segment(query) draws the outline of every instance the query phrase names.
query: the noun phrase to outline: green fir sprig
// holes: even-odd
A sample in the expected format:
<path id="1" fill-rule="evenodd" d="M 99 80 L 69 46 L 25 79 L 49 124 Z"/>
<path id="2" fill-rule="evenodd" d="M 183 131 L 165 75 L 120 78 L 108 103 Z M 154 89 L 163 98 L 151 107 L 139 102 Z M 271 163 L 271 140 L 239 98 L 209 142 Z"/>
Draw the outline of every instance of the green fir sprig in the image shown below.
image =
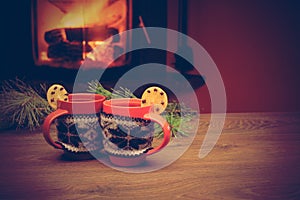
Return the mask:
<path id="1" fill-rule="evenodd" d="M 193 131 L 194 127 L 192 124 L 194 119 L 197 119 L 197 112 L 187 106 L 186 106 L 175 101 L 173 101 L 168 103 L 168 105 L 166 109 L 162 114 L 162 116 L 166 119 L 169 124 L 171 128 L 172 137 L 182 137 L 189 136 L 189 132 L 190 133 Z M 161 127 L 157 124 L 155 124 L 155 137 L 159 138 L 163 137 L 163 131 Z"/>
<path id="2" fill-rule="evenodd" d="M 103 95 L 104 96 L 108 99 L 121 98 L 138 98 L 127 88 L 119 87 L 121 88 L 117 90 L 112 88 L 111 91 L 110 91 L 102 86 L 102 84 L 95 80 L 88 82 L 88 90 L 86 91 L 90 92 Z"/>
<path id="3" fill-rule="evenodd" d="M 48 103 L 46 99 L 39 94 L 39 92 L 45 93 L 46 89 L 45 85 L 40 84 L 40 91 L 39 91 L 23 81 L 19 79 L 13 80 L 7 80 L 2 83 L 0 90 L 0 106 L 1 120 L 6 121 L 8 126 L 12 127 L 13 125 L 17 128 L 27 128 L 33 130 L 41 125 L 42 121 L 52 110 Z"/>

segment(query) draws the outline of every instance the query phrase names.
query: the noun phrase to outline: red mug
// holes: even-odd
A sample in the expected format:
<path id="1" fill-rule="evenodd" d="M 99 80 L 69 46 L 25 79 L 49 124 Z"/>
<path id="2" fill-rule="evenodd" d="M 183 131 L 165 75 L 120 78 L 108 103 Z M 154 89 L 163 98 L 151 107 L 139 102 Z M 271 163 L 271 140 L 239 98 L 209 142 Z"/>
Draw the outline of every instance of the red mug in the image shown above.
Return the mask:
<path id="1" fill-rule="evenodd" d="M 144 161 L 145 161 L 146 157 L 161 150 L 169 143 L 171 134 L 168 122 L 161 116 L 152 112 L 152 106 L 141 107 L 141 99 L 114 99 L 103 101 L 103 109 L 100 115 L 100 121 L 102 129 L 104 150 L 107 154 L 112 164 L 119 166 L 133 166 L 138 165 Z M 164 137 L 159 146 L 154 147 L 152 145 L 154 134 L 154 122 L 159 124 L 161 126 L 164 133 Z"/>
<path id="2" fill-rule="evenodd" d="M 45 120 L 42 127 L 43 135 L 47 143 L 55 148 L 64 150 L 65 152 L 74 154 L 87 153 L 91 151 L 97 151 L 102 148 L 102 139 L 101 128 L 99 122 L 99 114 L 102 108 L 103 102 L 106 98 L 103 96 L 98 94 L 84 93 L 77 93 L 73 94 L 69 94 L 69 101 L 65 101 L 57 100 L 57 105 L 58 109 L 48 115 Z M 54 121 L 56 125 L 57 139 L 54 139 L 50 133 L 50 127 Z"/>

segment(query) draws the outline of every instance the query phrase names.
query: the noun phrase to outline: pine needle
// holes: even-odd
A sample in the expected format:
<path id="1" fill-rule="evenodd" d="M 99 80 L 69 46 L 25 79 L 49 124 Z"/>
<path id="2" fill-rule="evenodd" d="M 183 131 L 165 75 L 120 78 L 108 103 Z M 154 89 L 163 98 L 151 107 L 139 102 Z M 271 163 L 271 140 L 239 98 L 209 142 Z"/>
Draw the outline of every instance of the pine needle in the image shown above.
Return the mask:
<path id="1" fill-rule="evenodd" d="M 176 138 L 179 137 L 184 137 L 189 136 L 189 132 L 190 133 L 194 130 L 194 126 L 191 126 L 191 124 L 194 119 L 198 119 L 198 117 L 197 112 L 188 107 L 183 104 L 180 104 L 174 101 L 173 102 L 169 102 L 167 107 L 165 111 L 162 114 L 169 124 L 171 128 L 172 136 Z M 155 137 L 159 138 L 163 137 L 163 132 L 160 126 L 156 124 L 155 125 Z"/>
<path id="2" fill-rule="evenodd" d="M 112 95 L 112 93 L 103 87 L 97 80 L 92 80 L 94 81 L 88 82 L 88 90 L 86 91 L 93 93 L 100 94 L 104 96 L 108 99 L 110 99 Z"/>
<path id="3" fill-rule="evenodd" d="M 43 120 L 52 110 L 48 103 L 46 99 L 41 96 L 37 91 L 37 90 L 32 87 L 19 79 L 9 80 L 3 82 L 0 91 L 0 112 L 2 116 L 1 118 L 5 118 L 11 125 L 17 128 L 27 128 L 33 130 L 41 125 Z M 43 85 L 41 85 L 41 88 L 44 92 L 46 87 Z"/>
<path id="4" fill-rule="evenodd" d="M 104 96 L 108 99 L 119 98 L 138 98 L 127 88 L 120 87 L 120 89 L 115 89 L 111 88 L 111 91 L 108 90 L 103 87 L 101 83 L 100 83 L 96 80 L 92 80 L 94 81 L 88 82 L 88 90 L 86 91 L 90 92 L 103 95 Z"/>

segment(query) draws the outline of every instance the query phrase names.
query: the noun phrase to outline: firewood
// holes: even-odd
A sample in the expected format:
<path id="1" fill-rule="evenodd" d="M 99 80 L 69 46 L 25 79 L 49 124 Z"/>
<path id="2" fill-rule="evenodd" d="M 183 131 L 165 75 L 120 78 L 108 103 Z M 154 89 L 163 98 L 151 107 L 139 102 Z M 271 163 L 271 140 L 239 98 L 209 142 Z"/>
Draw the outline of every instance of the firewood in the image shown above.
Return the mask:
<path id="1" fill-rule="evenodd" d="M 57 44 L 63 42 L 67 40 L 66 38 L 66 34 L 64 29 L 55 29 L 45 32 L 44 37 L 45 41 L 49 44 Z"/>
<path id="2" fill-rule="evenodd" d="M 49 44 L 55 44 L 68 41 L 71 42 L 78 41 L 76 42 L 91 41 L 101 41 L 105 40 L 113 35 L 116 35 L 118 32 L 118 30 L 113 28 L 108 28 L 105 26 L 98 26 L 96 27 L 75 28 L 72 28 L 55 29 L 45 32 L 44 37 L 45 41 Z"/>

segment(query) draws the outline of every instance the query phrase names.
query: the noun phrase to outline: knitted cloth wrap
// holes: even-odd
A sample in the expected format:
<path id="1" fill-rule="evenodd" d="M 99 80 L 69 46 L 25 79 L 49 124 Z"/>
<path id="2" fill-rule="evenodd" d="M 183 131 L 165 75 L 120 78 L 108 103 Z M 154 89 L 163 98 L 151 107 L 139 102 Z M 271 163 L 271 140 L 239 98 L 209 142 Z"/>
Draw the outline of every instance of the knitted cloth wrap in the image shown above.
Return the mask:
<path id="1" fill-rule="evenodd" d="M 96 114 L 85 114 L 83 115 L 65 115 L 61 116 L 56 119 L 56 126 L 58 133 L 58 139 L 57 143 L 59 143 L 63 146 L 64 150 L 76 153 L 94 151 L 103 149 L 101 128 L 99 122 L 99 114 L 95 115 Z"/>
<path id="2" fill-rule="evenodd" d="M 150 149 L 152 149 L 152 145 L 154 129 L 153 123 L 151 120 L 147 120 L 139 118 L 133 118 L 126 116 L 121 116 L 117 115 L 107 114 L 103 112 L 100 115 L 102 131 L 104 138 L 103 143 L 105 151 L 110 154 L 118 156 L 123 156 L 127 157 L 138 156 L 145 153 Z"/>

